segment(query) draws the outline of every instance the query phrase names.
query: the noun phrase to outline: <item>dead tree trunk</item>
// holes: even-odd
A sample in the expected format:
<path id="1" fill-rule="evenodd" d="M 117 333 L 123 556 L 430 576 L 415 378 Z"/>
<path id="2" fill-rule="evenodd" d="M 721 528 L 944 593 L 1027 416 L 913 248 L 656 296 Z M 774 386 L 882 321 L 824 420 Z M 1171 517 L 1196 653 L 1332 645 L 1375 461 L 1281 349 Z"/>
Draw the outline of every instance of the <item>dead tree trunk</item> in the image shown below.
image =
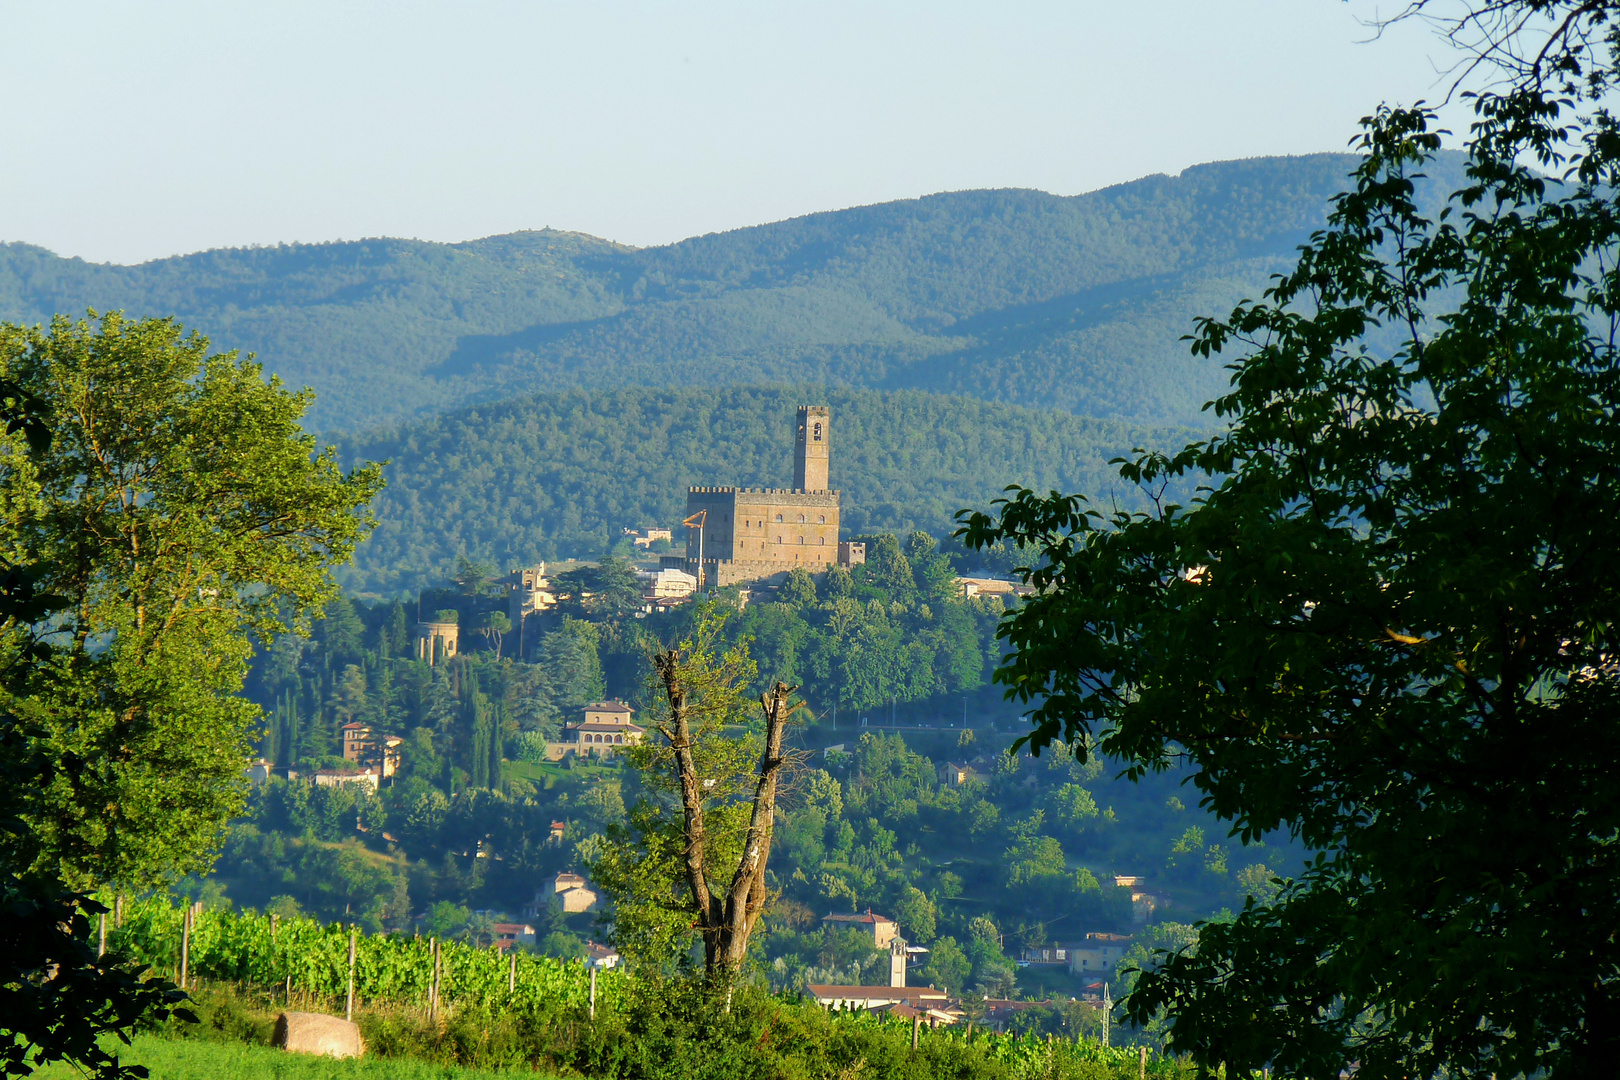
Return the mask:
<path id="1" fill-rule="evenodd" d="M 682 804 L 684 845 L 682 867 L 696 913 L 694 924 L 704 944 L 706 977 L 712 982 L 728 982 L 742 966 L 751 932 L 767 898 L 765 872 L 772 837 L 778 784 L 784 761 L 782 746 L 786 723 L 798 706 L 789 703 L 795 689 L 779 682 L 760 698 L 766 724 L 765 745 L 755 779 L 752 812 L 742 852 L 723 894 L 711 888 L 707 862 L 703 780 L 698 774 L 694 744 L 690 691 L 683 678 L 680 657 L 674 650 L 654 656 L 654 664 L 662 680 L 670 710 L 669 737 Z"/>

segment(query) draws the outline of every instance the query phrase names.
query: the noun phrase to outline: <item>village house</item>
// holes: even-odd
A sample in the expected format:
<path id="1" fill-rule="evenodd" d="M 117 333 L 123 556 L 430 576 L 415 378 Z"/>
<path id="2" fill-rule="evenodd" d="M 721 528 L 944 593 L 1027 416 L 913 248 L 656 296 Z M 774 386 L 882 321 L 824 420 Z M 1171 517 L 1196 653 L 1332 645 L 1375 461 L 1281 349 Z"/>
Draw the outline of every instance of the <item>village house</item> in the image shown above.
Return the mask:
<path id="1" fill-rule="evenodd" d="M 572 753 L 581 757 L 590 756 L 609 758 L 626 747 L 639 744 L 645 736 L 645 729 L 632 723 L 633 710 L 622 702 L 615 700 L 588 704 L 584 709 L 584 718 L 565 727 L 561 740 L 546 743 L 547 760 L 557 761 Z"/>
<path id="2" fill-rule="evenodd" d="M 948 761 L 939 766 L 938 773 L 941 784 L 954 787 L 973 781 L 978 781 L 982 779 L 979 771 L 969 764 Z"/>
<path id="3" fill-rule="evenodd" d="M 865 913 L 853 914 L 840 914 L 830 913 L 822 919 L 823 924 L 835 927 L 851 926 L 871 935 L 874 949 L 886 949 L 898 936 L 898 926 L 895 921 L 884 916 L 875 914 L 868 908 Z"/>
<path id="4" fill-rule="evenodd" d="M 806 987 L 807 992 L 823 1007 L 833 1010 L 877 1010 L 902 1005 L 915 1009 L 939 1009 L 942 1013 L 949 1000 L 948 992 L 928 987 L 882 986 L 848 986 L 811 984 Z"/>
<path id="5" fill-rule="evenodd" d="M 560 899 L 564 913 L 588 912 L 595 907 L 599 898 L 598 894 L 588 886 L 585 878 L 580 875 L 571 873 L 561 873 L 556 876 L 553 883 L 553 895 Z"/>
<path id="6" fill-rule="evenodd" d="M 985 577 L 968 577 L 960 576 L 955 578 L 955 584 L 962 598 L 967 599 L 980 595 L 1015 596 L 1026 596 L 1034 593 L 1035 589 L 1031 586 L 1009 580 Z"/>
<path id="7" fill-rule="evenodd" d="M 1129 888 L 1131 893 L 1133 923 L 1145 924 L 1156 911 L 1170 907 L 1171 903 L 1168 897 L 1148 890 L 1142 877 L 1137 875 L 1115 875 L 1113 880 L 1116 888 Z"/>
<path id="8" fill-rule="evenodd" d="M 329 769 L 317 769 L 313 775 L 313 785 L 320 787 L 335 787 L 351 784 L 366 787 L 375 792 L 379 787 L 379 777 L 376 771 L 355 769 Z"/>
<path id="9" fill-rule="evenodd" d="M 602 945 L 589 940 L 585 944 L 585 959 L 588 966 L 601 970 L 609 970 L 617 966 L 621 959 L 619 952 L 610 946 Z"/>
<path id="10" fill-rule="evenodd" d="M 1084 940 L 1069 947 L 1069 965 L 1071 972 L 1082 974 L 1109 973 L 1115 971 L 1120 960 L 1133 941 L 1131 936 L 1100 932 L 1086 934 Z"/>
<path id="11" fill-rule="evenodd" d="M 623 534 L 630 537 L 634 547 L 647 548 L 659 541 L 668 541 L 673 543 L 673 534 L 672 529 L 648 527 L 641 529 L 623 528 Z"/>
<path id="12" fill-rule="evenodd" d="M 1038 947 L 1026 947 L 1021 950 L 1020 961 L 1027 964 L 1057 965 L 1068 966 L 1070 959 L 1071 947 L 1066 945 L 1049 945 Z"/>
<path id="13" fill-rule="evenodd" d="M 683 600 L 691 597 L 697 590 L 698 583 L 696 576 L 682 569 L 666 567 L 655 571 L 638 571 L 637 576 L 642 581 L 644 590 L 643 596 L 646 601 L 671 600 Z"/>
<path id="14" fill-rule="evenodd" d="M 396 736 L 374 737 L 370 727 L 359 723 L 349 723 L 341 729 L 344 759 L 364 769 L 377 771 L 382 779 L 392 778 L 400 768 L 402 739 Z"/>
<path id="15" fill-rule="evenodd" d="M 493 943 L 496 948 L 504 951 L 516 945 L 534 945 L 536 938 L 535 928 L 530 924 L 497 922 L 491 928 L 494 939 Z"/>

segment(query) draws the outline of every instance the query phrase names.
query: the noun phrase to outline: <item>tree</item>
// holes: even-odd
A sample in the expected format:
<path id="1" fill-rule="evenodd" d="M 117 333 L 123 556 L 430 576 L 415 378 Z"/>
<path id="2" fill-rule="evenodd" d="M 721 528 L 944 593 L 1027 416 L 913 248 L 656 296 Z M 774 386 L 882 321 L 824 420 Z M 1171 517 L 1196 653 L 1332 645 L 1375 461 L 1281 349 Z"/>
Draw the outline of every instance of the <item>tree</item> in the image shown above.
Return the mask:
<path id="1" fill-rule="evenodd" d="M 59 768 L 77 771 L 83 764 L 74 757 L 55 761 L 30 744 L 39 731 L 0 707 L 0 909 L 7 914 L 0 922 L 0 1072 L 7 1077 L 30 1075 L 37 1067 L 64 1060 L 97 1080 L 124 1080 L 145 1075 L 145 1070 L 121 1065 L 106 1043 L 107 1035 L 128 1043 L 128 1032 L 142 1020 L 161 1021 L 172 1015 L 195 1021 L 190 1012 L 176 1007 L 186 996 L 164 979 L 142 977 L 142 968 L 114 950 L 103 954 L 91 945 L 91 916 L 106 916 L 107 909 L 89 896 L 62 888 L 51 866 L 39 867 L 37 836 L 23 813 L 30 795 L 54 781 Z M 14 629 L 10 662 L 0 669 L 0 684 L 17 693 L 25 688 L 33 671 L 49 662 L 52 650 L 40 632 L 67 602 L 36 587 L 46 568 L 31 562 L 32 552 L 14 551 L 0 558 L 0 622 Z M 7 436 L 13 438 L 9 468 L 23 468 L 48 452 L 54 440 L 46 403 L 11 380 L 0 378 L 0 418 Z"/>
<path id="2" fill-rule="evenodd" d="M 1142 975 L 1126 1006 L 1138 1023 L 1168 1009 L 1172 1045 L 1205 1064 L 1319 1077 L 1356 1063 L 1357 1076 L 1607 1075 L 1620 1052 L 1619 877 L 1614 856 L 1620 797 L 1608 764 L 1620 750 L 1614 611 L 1620 604 L 1620 367 L 1609 328 L 1620 311 L 1612 124 L 1592 125 L 1569 184 L 1554 188 L 1522 159 L 1557 165 L 1566 107 L 1540 89 L 1481 98 L 1464 188 L 1441 216 L 1425 215 L 1413 191 L 1440 143 L 1425 112 L 1385 110 L 1369 121 L 1352 187 L 1265 299 L 1199 324 L 1192 347 L 1206 355 L 1240 348 L 1229 393 L 1213 404 L 1230 428 L 1171 457 L 1139 453 L 1120 473 L 1150 489 L 1198 472 L 1209 480 L 1193 504 L 1104 517 L 1075 496 L 1010 493 L 996 519 L 975 513 L 965 523 L 969 543 L 1022 545 L 1037 592 L 1000 627 L 1012 651 L 995 676 L 1032 709 L 1031 748 L 1097 746 L 1140 776 L 1183 754 L 1205 803 L 1247 841 L 1281 830 L 1322 854 L 1270 904 L 1252 904 Z M 1575 13 L 1575 6 L 1524 3 L 1491 9 Z"/>
<path id="3" fill-rule="evenodd" d="M 802 568 L 796 567 L 788 572 L 787 578 L 780 591 L 779 602 L 798 607 L 814 606 L 817 600 L 816 590 L 814 580 L 809 573 Z"/>
<path id="4" fill-rule="evenodd" d="M 953 937 L 946 936 L 938 939 L 932 943 L 928 964 L 923 967 L 921 974 L 943 989 L 957 995 L 963 991 L 972 972 L 972 963 Z"/>
<path id="5" fill-rule="evenodd" d="M 650 725 L 658 737 L 627 752 L 650 789 L 669 798 L 661 809 L 642 800 L 630 817 L 639 842 L 621 829 L 611 833 L 619 843 L 592 870 L 611 894 L 651 906 L 657 933 L 666 937 L 681 918 L 703 944 L 705 981 L 712 987 L 728 988 L 743 964 L 751 932 L 768 899 L 766 870 L 776 815 L 777 790 L 786 760 L 782 745 L 786 727 L 801 704 L 791 701 L 794 689 L 779 682 L 760 698 L 760 723 L 745 738 L 730 737 L 724 729 L 748 720 L 740 691 L 751 682 L 756 671 L 743 642 L 723 647 L 724 611 L 711 601 L 700 610 L 690 637 L 652 657 L 662 702 Z M 648 881 L 658 895 L 648 896 Z"/>
<path id="6" fill-rule="evenodd" d="M 376 465 L 345 472 L 298 426 L 311 394 L 290 393 L 233 354 L 209 355 L 207 341 L 167 319 L 136 321 L 91 312 L 91 322 L 55 318 L 48 330 L 0 324 L 0 372 L 41 403 L 55 434 L 48 451 L 26 456 L 18 432 L 10 435 L 0 489 L 0 550 L 37 559 L 39 588 L 65 600 L 48 626 L 52 652 L 4 702 L 34 731 L 26 746 L 57 764 L 50 781 L 28 792 L 21 809 L 36 847 L 32 862 L 76 886 L 105 883 L 147 888 L 208 866 L 225 822 L 241 806 L 239 775 L 260 710 L 239 696 L 255 637 L 265 646 L 288 629 L 304 629 L 336 594 L 329 568 L 346 562 L 372 523 L 365 506 L 383 483 Z M 30 627 L 14 619 L 1 630 L 0 649 L 15 657 L 28 647 Z"/>
<path id="7" fill-rule="evenodd" d="M 511 630 L 510 617 L 505 613 L 497 610 L 486 613 L 480 621 L 478 632 L 489 642 L 493 644 L 496 654 L 496 659 L 500 659 L 503 635 Z"/>

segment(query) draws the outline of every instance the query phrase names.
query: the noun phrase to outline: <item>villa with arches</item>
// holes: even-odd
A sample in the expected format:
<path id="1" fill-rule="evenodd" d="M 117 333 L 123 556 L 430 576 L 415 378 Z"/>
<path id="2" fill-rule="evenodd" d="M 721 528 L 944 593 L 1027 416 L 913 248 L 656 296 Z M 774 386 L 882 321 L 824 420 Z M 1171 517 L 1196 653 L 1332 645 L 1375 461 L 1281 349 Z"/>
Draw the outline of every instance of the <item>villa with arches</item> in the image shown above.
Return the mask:
<path id="1" fill-rule="evenodd" d="M 547 743 L 547 756 L 549 760 L 560 760 L 570 753 L 608 758 L 627 747 L 638 744 L 645 737 L 645 729 L 632 723 L 633 710 L 620 700 L 589 703 L 585 706 L 583 719 L 565 726 L 561 740 Z"/>

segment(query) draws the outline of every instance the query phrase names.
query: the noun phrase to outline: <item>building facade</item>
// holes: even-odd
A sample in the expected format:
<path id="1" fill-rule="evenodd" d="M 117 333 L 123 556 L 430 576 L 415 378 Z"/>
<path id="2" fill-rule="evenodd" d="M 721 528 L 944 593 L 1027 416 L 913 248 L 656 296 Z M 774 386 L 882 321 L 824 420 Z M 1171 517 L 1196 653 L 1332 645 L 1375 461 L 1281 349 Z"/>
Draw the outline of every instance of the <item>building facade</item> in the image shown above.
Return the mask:
<path id="1" fill-rule="evenodd" d="M 701 527 L 689 527 L 685 557 L 687 571 L 701 578 L 705 589 L 778 576 L 799 567 L 816 574 L 840 562 L 840 492 L 828 489 L 831 437 L 830 410 L 824 406 L 802 406 L 797 410 L 793 466 L 794 488 L 690 487 L 687 502 L 687 520 L 701 516 Z"/>
<path id="2" fill-rule="evenodd" d="M 566 725 L 559 741 L 546 743 L 548 760 L 560 760 L 570 754 L 608 758 L 627 747 L 638 744 L 645 736 L 645 728 L 633 724 L 633 709 L 617 700 L 587 704 L 582 721 Z"/>
<path id="3" fill-rule="evenodd" d="M 439 662 L 453 658 L 459 650 L 459 626 L 456 622 L 422 621 L 417 624 L 415 634 L 415 658 L 433 665 Z"/>
<path id="4" fill-rule="evenodd" d="M 891 943 L 898 939 L 898 926 L 895 920 L 872 912 L 869 908 L 863 913 L 844 914 L 830 913 L 822 919 L 823 924 L 838 927 L 853 927 L 872 935 L 873 948 L 880 950 L 888 949 Z"/>
<path id="5" fill-rule="evenodd" d="M 1072 944 L 1068 950 L 1068 960 L 1071 971 L 1077 974 L 1098 974 L 1111 975 L 1116 969 L 1120 960 L 1133 942 L 1133 937 L 1110 933 L 1087 933 L 1083 941 Z"/>
<path id="6" fill-rule="evenodd" d="M 377 771 L 381 778 L 392 778 L 398 771 L 401 760 L 402 739 L 393 735 L 374 736 L 371 727 L 358 723 L 350 723 L 341 728 L 344 759 L 363 768 Z"/>

